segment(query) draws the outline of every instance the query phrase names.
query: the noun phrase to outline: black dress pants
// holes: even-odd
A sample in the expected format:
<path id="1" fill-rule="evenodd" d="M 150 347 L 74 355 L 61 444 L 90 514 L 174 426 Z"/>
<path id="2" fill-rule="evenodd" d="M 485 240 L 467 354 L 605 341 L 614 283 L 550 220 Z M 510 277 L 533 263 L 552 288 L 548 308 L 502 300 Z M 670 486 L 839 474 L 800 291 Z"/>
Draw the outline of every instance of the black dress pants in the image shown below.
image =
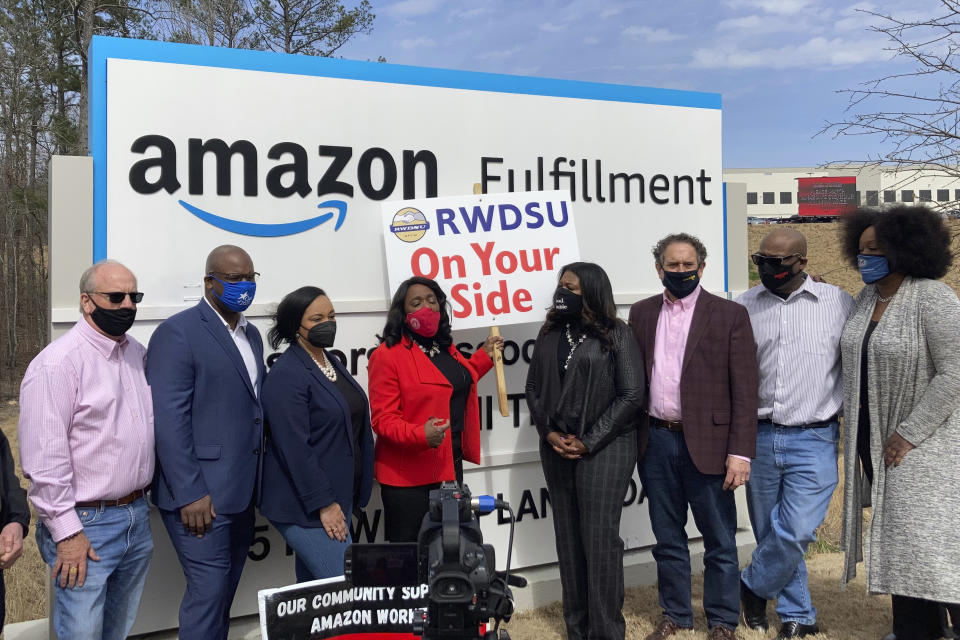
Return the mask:
<path id="1" fill-rule="evenodd" d="M 407 487 L 402 487 L 381 484 L 381 495 L 384 512 L 385 539 L 389 542 L 397 543 L 404 542 L 416 542 L 423 518 L 429 512 L 429 491 L 440 488 L 440 482 L 431 484 Z"/>
<path id="2" fill-rule="evenodd" d="M 621 435 L 601 450 L 578 460 L 568 460 L 561 457 L 545 442 L 540 443 L 540 454 L 552 509 L 561 581 L 563 613 L 568 640 L 624 640 L 625 622 L 622 612 L 624 598 L 623 543 L 619 531 L 624 498 L 636 462 L 637 450 L 636 434 L 632 431 Z"/>
<path id="3" fill-rule="evenodd" d="M 896 636 L 897 640 L 938 640 L 942 635 L 939 610 L 940 604 L 934 601 L 898 595 L 892 595 L 893 631 Z"/>

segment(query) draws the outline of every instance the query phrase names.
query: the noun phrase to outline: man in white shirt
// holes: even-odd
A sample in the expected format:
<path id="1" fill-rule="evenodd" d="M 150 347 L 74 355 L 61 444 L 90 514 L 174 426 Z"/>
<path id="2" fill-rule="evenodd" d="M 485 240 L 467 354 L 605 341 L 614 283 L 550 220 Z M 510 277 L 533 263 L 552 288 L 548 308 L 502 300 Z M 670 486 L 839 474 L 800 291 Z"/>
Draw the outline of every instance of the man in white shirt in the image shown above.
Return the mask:
<path id="1" fill-rule="evenodd" d="M 851 296 L 834 285 L 815 281 L 804 272 L 807 262 L 807 239 L 795 229 L 779 228 L 766 235 L 751 260 L 757 265 L 762 284 L 742 294 L 736 301 L 748 308 L 757 348 L 759 387 L 757 450 L 747 488 L 748 509 L 757 544 L 750 563 L 741 573 L 742 622 L 751 629 L 767 629 L 766 601 L 774 598 L 782 626 L 777 640 L 819 633 L 815 608 L 811 602 L 803 556 L 825 515 L 838 480 L 837 458 L 838 416 L 842 407 L 842 379 L 839 342 L 843 326 L 854 304 Z"/>

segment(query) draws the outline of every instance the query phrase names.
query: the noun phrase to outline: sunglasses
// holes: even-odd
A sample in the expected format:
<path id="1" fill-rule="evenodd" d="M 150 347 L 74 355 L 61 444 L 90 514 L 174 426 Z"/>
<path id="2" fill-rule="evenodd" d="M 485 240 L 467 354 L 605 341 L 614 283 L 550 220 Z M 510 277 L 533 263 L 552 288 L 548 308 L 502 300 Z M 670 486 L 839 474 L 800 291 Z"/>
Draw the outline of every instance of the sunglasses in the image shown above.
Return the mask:
<path id="1" fill-rule="evenodd" d="M 94 293 L 106 296 L 111 303 L 115 304 L 119 304 L 123 302 L 125 297 L 129 296 L 132 303 L 136 304 L 142 301 L 144 293 L 140 292 L 103 292 L 95 291 Z"/>
<path id="2" fill-rule="evenodd" d="M 786 256 L 767 256 L 759 253 L 755 253 L 750 256 L 753 263 L 758 266 L 765 263 L 775 267 L 779 267 L 783 265 L 784 261 L 793 258 L 801 258 L 805 257 L 801 253 L 796 253 Z"/>

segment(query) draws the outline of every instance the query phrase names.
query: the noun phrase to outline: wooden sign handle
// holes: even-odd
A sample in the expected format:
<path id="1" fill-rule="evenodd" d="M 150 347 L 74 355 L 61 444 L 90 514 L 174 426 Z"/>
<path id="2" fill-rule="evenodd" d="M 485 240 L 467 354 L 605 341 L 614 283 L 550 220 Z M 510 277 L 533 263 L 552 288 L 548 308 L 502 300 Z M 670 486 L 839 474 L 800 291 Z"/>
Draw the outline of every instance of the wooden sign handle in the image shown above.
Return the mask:
<path id="1" fill-rule="evenodd" d="M 503 364 L 502 352 L 494 349 L 494 365 L 500 414 L 504 417 L 510 417 Z M 498 326 L 490 326 L 490 336 L 499 337 L 500 333 Z M 474 183 L 473 188 L 473 193 L 478 195 L 482 194 L 482 188 L 480 183 Z"/>
<path id="2" fill-rule="evenodd" d="M 502 353 L 499 349 L 494 349 L 494 365 L 500 414 L 504 417 L 510 417 L 506 387 Z M 497 337 L 501 336 L 498 326 L 490 326 L 490 336 Z"/>

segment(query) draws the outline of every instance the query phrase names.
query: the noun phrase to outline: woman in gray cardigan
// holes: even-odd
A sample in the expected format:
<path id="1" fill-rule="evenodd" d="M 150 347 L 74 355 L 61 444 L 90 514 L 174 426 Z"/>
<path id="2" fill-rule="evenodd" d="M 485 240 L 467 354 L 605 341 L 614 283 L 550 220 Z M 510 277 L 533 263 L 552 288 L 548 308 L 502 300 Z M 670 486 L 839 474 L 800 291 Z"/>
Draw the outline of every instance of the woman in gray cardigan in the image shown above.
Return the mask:
<path id="1" fill-rule="evenodd" d="M 899 206 L 883 211 L 861 209 L 844 220 L 843 247 L 845 257 L 858 267 L 865 283 L 843 332 L 841 342 L 845 394 L 844 459 L 845 471 L 843 547 L 846 554 L 845 581 L 855 577 L 857 561 L 865 558 L 869 592 L 892 594 L 894 632 L 898 640 L 927 640 L 941 637 L 937 603 L 960 603 L 960 536 L 956 527 L 960 506 L 960 303 L 952 288 L 936 280 L 945 275 L 952 261 L 949 232 L 938 214 L 924 207 Z M 869 482 L 873 508 L 865 547 L 861 549 L 861 468 Z"/>

